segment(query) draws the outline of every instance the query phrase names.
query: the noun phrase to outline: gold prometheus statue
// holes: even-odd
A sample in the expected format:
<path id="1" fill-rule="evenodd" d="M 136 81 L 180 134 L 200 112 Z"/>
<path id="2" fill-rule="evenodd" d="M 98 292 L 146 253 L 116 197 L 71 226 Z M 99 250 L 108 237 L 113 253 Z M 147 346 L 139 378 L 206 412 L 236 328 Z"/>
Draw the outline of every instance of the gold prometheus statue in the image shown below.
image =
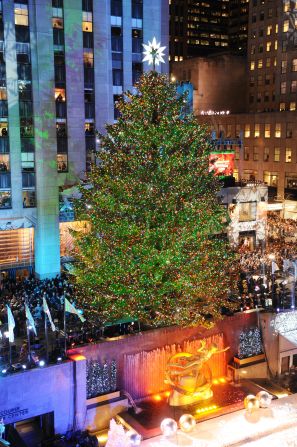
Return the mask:
<path id="1" fill-rule="evenodd" d="M 169 403 L 172 406 L 181 406 L 195 403 L 206 400 L 212 397 L 213 393 L 211 389 L 212 383 L 212 374 L 207 362 L 214 354 L 218 354 L 227 351 L 229 347 L 219 351 L 218 345 L 213 344 L 206 348 L 206 341 L 202 339 L 201 345 L 196 354 L 192 354 L 184 352 L 178 353 L 172 356 L 167 363 L 165 383 L 169 384 L 171 388 Z"/>

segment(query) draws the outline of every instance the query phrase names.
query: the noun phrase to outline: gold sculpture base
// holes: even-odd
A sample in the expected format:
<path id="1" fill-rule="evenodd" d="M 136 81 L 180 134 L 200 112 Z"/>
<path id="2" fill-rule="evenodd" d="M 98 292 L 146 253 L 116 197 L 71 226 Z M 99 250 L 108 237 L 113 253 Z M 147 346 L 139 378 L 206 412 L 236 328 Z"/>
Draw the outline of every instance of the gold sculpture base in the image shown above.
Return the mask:
<path id="1" fill-rule="evenodd" d="M 208 389 L 201 392 L 197 392 L 192 394 L 193 395 L 186 395 L 174 390 L 171 393 L 169 397 L 169 405 L 172 406 L 184 406 L 194 404 L 210 399 L 213 395 L 212 389 Z"/>

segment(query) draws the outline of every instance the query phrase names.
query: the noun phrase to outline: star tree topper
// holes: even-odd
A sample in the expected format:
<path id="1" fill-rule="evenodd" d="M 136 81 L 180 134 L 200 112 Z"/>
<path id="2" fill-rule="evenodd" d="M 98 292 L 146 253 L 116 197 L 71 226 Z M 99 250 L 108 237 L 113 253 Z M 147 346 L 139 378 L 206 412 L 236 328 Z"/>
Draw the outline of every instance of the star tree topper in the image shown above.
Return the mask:
<path id="1" fill-rule="evenodd" d="M 165 56 L 164 49 L 165 51 L 166 46 L 162 47 L 160 42 L 158 43 L 155 37 L 154 37 L 151 43 L 149 40 L 148 44 L 142 44 L 145 50 L 146 51 L 143 51 L 144 58 L 143 58 L 142 62 L 146 62 L 147 61 L 149 65 L 153 64 L 153 68 L 155 71 L 155 66 L 160 64 L 161 63 L 166 63 L 162 56 Z"/>

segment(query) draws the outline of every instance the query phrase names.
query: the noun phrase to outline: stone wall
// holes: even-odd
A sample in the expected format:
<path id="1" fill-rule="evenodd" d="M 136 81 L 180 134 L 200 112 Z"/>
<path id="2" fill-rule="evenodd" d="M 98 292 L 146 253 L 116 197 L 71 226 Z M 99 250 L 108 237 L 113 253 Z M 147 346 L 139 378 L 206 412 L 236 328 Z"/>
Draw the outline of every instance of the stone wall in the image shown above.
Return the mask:
<path id="1" fill-rule="evenodd" d="M 226 353 L 226 364 L 237 354 L 239 335 L 241 331 L 247 328 L 257 326 L 257 312 L 250 313 L 238 313 L 219 322 L 211 329 L 206 329 L 202 327 L 182 328 L 172 327 L 156 329 L 133 335 L 119 337 L 112 340 L 80 347 L 74 349 L 69 351 L 70 354 L 80 354 L 89 359 L 98 360 L 103 363 L 105 359 L 109 361 L 113 359 L 117 360 L 118 370 L 118 388 L 122 390 L 124 385 L 123 381 L 124 357 L 142 351 L 151 351 L 158 348 L 175 344 L 182 345 L 185 341 L 205 338 L 218 334 L 223 333 L 225 347 L 230 346 L 230 348 Z"/>
<path id="2" fill-rule="evenodd" d="M 49 367 L 35 369 L 9 375 L 0 379 L 0 418 L 3 418 L 5 424 L 13 423 L 48 413 L 54 412 L 54 421 L 56 433 L 64 433 L 75 425 L 78 428 L 83 428 L 86 410 L 86 380 L 85 361 L 83 358 L 81 361 L 75 362 L 70 361 Z"/>

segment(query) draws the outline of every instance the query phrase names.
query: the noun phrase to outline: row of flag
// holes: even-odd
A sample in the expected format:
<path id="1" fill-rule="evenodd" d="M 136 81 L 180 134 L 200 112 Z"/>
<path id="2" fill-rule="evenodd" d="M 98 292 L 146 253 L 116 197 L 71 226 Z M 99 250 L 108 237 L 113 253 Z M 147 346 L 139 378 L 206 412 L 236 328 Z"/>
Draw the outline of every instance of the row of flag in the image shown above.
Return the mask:
<path id="1" fill-rule="evenodd" d="M 14 342 L 14 335 L 15 321 L 11 309 L 7 304 L 8 326 L 8 334 L 9 342 L 12 343 Z M 80 319 L 82 323 L 86 320 L 81 314 L 67 298 L 65 298 L 65 306 L 64 311 L 70 313 L 77 315 Z M 26 318 L 33 331 L 36 337 L 37 333 L 35 324 L 34 319 L 28 305 L 25 303 L 25 310 Z M 56 331 L 56 328 L 51 316 L 51 314 L 46 300 L 43 296 L 43 310 L 47 317 L 50 323 L 52 331 Z"/>

